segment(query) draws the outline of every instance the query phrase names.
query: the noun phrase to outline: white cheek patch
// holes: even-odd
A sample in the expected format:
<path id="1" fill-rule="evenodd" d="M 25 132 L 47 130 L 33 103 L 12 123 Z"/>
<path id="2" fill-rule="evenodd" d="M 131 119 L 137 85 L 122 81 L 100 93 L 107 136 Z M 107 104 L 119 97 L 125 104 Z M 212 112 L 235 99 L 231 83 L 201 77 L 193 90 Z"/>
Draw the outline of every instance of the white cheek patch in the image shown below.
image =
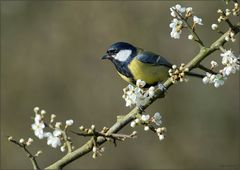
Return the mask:
<path id="1" fill-rule="evenodd" d="M 120 50 L 117 54 L 113 56 L 114 58 L 115 59 L 122 62 L 127 60 L 130 56 L 132 52 L 131 50 Z"/>

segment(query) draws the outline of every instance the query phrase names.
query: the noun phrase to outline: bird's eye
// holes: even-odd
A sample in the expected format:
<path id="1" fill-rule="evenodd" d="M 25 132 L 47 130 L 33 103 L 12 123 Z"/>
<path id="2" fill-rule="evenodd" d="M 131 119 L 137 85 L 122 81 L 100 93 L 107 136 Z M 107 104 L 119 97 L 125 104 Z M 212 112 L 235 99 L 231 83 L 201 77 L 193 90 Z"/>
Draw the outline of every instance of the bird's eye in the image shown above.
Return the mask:
<path id="1" fill-rule="evenodd" d="M 109 49 L 107 52 L 107 54 L 112 55 L 114 55 L 118 53 L 120 51 L 116 49 Z"/>

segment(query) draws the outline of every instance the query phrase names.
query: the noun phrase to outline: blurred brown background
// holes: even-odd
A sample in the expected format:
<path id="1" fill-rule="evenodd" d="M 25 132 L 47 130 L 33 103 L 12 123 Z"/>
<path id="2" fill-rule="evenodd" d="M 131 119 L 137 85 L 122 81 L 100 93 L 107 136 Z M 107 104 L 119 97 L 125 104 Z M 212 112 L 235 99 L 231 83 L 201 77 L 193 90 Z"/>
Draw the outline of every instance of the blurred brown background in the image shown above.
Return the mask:
<path id="1" fill-rule="evenodd" d="M 33 133 L 30 127 L 32 123 L 30 117 L 34 115 L 32 110 L 36 105 L 46 110 L 50 114 L 55 112 L 58 120 L 63 121 L 71 118 L 75 120 L 75 128 L 81 125 L 90 126 L 94 123 L 97 127 L 110 126 L 115 122 L 117 115 L 127 113 L 130 109 L 126 108 L 122 95 L 122 90 L 127 84 L 118 75 L 110 62 L 104 62 L 99 59 L 110 44 L 119 41 L 126 41 L 148 50 L 153 51 L 167 57 L 173 63 L 178 64 L 189 61 L 198 51 L 198 46 L 193 42 L 186 39 L 188 34 L 184 31 L 180 40 L 171 39 L 169 25 L 171 19 L 169 8 L 177 2 L 157 1 L 129 1 L 125 2 L 117 1 L 60 1 L 34 1 L 1 1 L 1 125 L 1 168 L 6 169 L 31 168 L 31 164 L 23 151 L 6 140 L 6 135 L 12 135 L 16 138 L 24 138 L 33 137 Z M 68 169 L 114 169 L 118 168 L 155 169 L 176 169 L 213 168 L 217 169 L 236 168 L 239 160 L 239 73 L 230 77 L 223 87 L 217 89 L 209 85 L 204 85 L 199 79 L 192 79 L 187 83 L 182 83 L 171 87 L 164 99 L 156 101 L 152 106 L 147 109 L 147 113 L 162 112 L 164 123 L 168 130 L 166 139 L 160 143 L 156 135 L 149 132 L 144 132 L 142 127 L 135 128 L 139 133 L 138 138 L 121 143 L 115 148 L 109 144 L 105 144 L 106 150 L 103 156 L 93 160 L 89 154 L 67 166 Z M 215 10 L 226 7 L 223 1 L 191 1 L 179 3 L 185 6 L 192 6 L 196 15 L 203 18 L 204 26 L 199 26 L 197 30 L 204 41 L 208 45 L 220 35 L 211 30 L 211 24 L 216 22 L 217 15 Z M 43 150 L 43 154 L 38 159 L 40 166 L 44 167 L 64 156 L 61 152 L 46 145 L 46 140 L 37 140 L 34 136 L 35 142 L 31 147 L 31 151 Z M 219 51 L 203 63 L 209 66 L 212 59 L 219 61 Z M 75 145 L 78 146 L 84 143 L 85 138 L 74 137 Z M 228 43 L 228 47 L 238 52 L 239 41 L 234 44 Z M 128 126 L 122 132 L 128 133 L 133 130 Z"/>

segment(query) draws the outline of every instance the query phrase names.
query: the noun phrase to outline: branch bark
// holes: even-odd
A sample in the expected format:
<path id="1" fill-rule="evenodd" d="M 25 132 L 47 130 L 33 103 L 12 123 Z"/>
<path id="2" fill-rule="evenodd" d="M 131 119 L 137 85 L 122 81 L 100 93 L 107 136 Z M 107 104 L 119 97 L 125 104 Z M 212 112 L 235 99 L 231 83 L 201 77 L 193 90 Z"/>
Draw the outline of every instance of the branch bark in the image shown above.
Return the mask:
<path id="1" fill-rule="evenodd" d="M 240 31 L 240 25 L 235 25 L 233 30 L 233 28 L 230 29 L 214 42 L 212 43 L 210 47 L 201 47 L 199 52 L 198 53 L 192 60 L 187 63 L 185 67 L 190 69 L 191 70 L 198 67 L 202 60 L 203 60 L 212 53 L 217 50 L 226 43 L 225 37 L 229 35 L 230 31 L 234 31 L 235 35 Z M 136 107 L 133 109 L 126 115 L 119 120 L 114 124 L 112 126 L 108 131 L 106 134 L 110 135 L 111 134 L 116 133 L 119 131 L 129 123 L 134 120 L 136 115 L 139 114 L 155 101 L 159 98 L 162 97 L 163 93 L 159 88 L 155 91 L 156 96 L 144 106 L 140 109 Z M 92 150 L 94 143 L 93 139 L 91 139 L 87 142 L 81 147 L 70 153 L 66 155 L 61 159 L 46 168 L 47 169 L 60 169 L 64 167 L 73 161 L 92 151 Z M 172 84 L 172 81 L 170 77 L 168 80 L 164 82 L 164 87 L 165 85 L 166 89 L 170 88 Z M 103 144 L 106 140 L 106 138 L 99 136 L 97 139 L 97 144 L 99 145 Z"/>

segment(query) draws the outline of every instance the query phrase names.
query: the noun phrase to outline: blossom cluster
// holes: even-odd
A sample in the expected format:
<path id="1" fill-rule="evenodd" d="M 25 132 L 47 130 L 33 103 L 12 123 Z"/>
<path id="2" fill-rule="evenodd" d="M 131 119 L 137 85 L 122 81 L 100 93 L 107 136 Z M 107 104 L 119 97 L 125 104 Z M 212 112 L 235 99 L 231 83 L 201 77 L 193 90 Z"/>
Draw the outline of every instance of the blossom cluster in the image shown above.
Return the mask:
<path id="1" fill-rule="evenodd" d="M 130 84 L 125 88 L 123 90 L 124 93 L 122 97 L 125 99 L 126 103 L 126 107 L 132 107 L 130 106 L 135 105 L 139 107 L 144 105 L 147 104 L 154 95 L 154 93 L 155 87 L 151 86 L 148 90 L 144 89 L 144 87 L 146 84 L 145 82 L 141 80 L 137 80 L 136 85 L 137 86 L 134 86 Z"/>
<path id="2" fill-rule="evenodd" d="M 67 128 L 73 124 L 73 120 L 67 120 L 65 124 L 65 128 L 63 130 L 62 127 L 62 122 L 56 122 L 54 126 L 53 124 L 55 120 L 56 116 L 57 115 L 52 114 L 51 117 L 50 123 L 48 125 L 45 121 L 44 123 L 44 119 L 46 112 L 45 110 L 40 110 L 40 108 L 39 107 L 35 107 L 34 110 L 35 113 L 34 122 L 31 126 L 33 131 L 34 131 L 35 136 L 39 138 L 39 139 L 43 139 L 46 138 L 47 140 L 47 144 L 54 148 L 56 148 L 62 146 L 61 149 L 61 151 L 65 151 L 65 144 L 62 145 L 62 141 L 64 144 L 65 140 L 64 137 L 65 131 Z M 48 127 L 52 130 L 52 132 L 44 130 Z"/>
<path id="3" fill-rule="evenodd" d="M 239 16 L 240 12 L 240 7 L 238 3 L 236 3 L 238 2 L 234 3 L 234 6 L 231 10 L 227 8 L 227 9 L 224 10 L 220 9 L 217 10 L 217 13 L 221 15 L 219 17 L 218 20 L 219 24 L 220 22 L 225 21 L 231 16 L 231 14 L 234 16 Z"/>
<path id="4" fill-rule="evenodd" d="M 205 77 L 202 80 L 204 84 L 211 83 L 209 84 L 214 84 L 214 85 L 216 88 L 221 86 L 224 85 L 224 82 L 227 78 L 229 76 L 232 74 L 236 73 L 237 70 L 240 70 L 240 57 L 236 57 L 231 50 L 225 50 L 224 52 L 219 55 L 222 57 L 222 65 L 225 67 L 222 69 L 218 71 L 220 72 L 215 75 L 216 74 L 212 74 L 207 72 Z M 214 61 L 212 61 L 211 64 L 212 65 L 211 70 L 219 65 Z"/>
<path id="5" fill-rule="evenodd" d="M 162 117 L 159 112 L 156 112 L 152 117 L 148 114 L 144 114 L 139 117 L 138 117 L 131 122 L 130 125 L 130 126 L 134 128 L 135 127 L 138 125 L 144 125 L 144 130 L 147 131 L 151 128 L 156 132 L 159 138 L 159 140 L 163 140 L 165 136 L 166 128 L 164 127 L 159 127 L 162 124 Z M 151 125 L 154 124 L 159 128 L 154 128 L 155 127 Z"/>
<path id="6" fill-rule="evenodd" d="M 182 63 L 179 68 L 175 65 L 172 65 L 172 68 L 168 71 L 171 78 L 172 83 L 174 83 L 178 81 L 183 82 L 183 81 L 187 82 L 188 81 L 188 77 L 185 76 L 188 71 L 189 73 L 189 69 L 187 68 L 185 68 L 185 64 L 183 63 Z"/>
<path id="7" fill-rule="evenodd" d="M 193 24 L 192 28 L 194 29 L 197 24 L 199 25 L 203 25 L 202 20 L 202 19 L 198 17 L 193 15 L 193 11 L 192 7 L 182 7 L 182 6 L 178 4 L 170 8 L 171 14 L 171 15 L 173 18 L 169 26 L 172 30 L 170 34 L 171 37 L 175 39 L 179 39 L 182 32 L 182 29 L 186 27 L 187 26 L 183 24 L 186 24 L 188 19 L 191 18 L 193 19 Z M 193 35 L 189 35 L 188 38 L 189 39 L 193 39 Z"/>
<path id="8" fill-rule="evenodd" d="M 29 153 L 27 154 L 31 154 L 32 157 L 38 157 L 41 153 L 42 155 L 42 151 L 40 150 L 37 151 L 34 155 L 29 152 L 27 148 L 27 147 L 31 145 L 34 141 L 32 138 L 28 138 L 26 141 L 24 138 L 20 138 L 19 140 L 14 139 L 13 136 L 9 136 L 8 139 L 8 141 L 12 142 L 23 148 L 24 148 L 25 151 Z"/>

